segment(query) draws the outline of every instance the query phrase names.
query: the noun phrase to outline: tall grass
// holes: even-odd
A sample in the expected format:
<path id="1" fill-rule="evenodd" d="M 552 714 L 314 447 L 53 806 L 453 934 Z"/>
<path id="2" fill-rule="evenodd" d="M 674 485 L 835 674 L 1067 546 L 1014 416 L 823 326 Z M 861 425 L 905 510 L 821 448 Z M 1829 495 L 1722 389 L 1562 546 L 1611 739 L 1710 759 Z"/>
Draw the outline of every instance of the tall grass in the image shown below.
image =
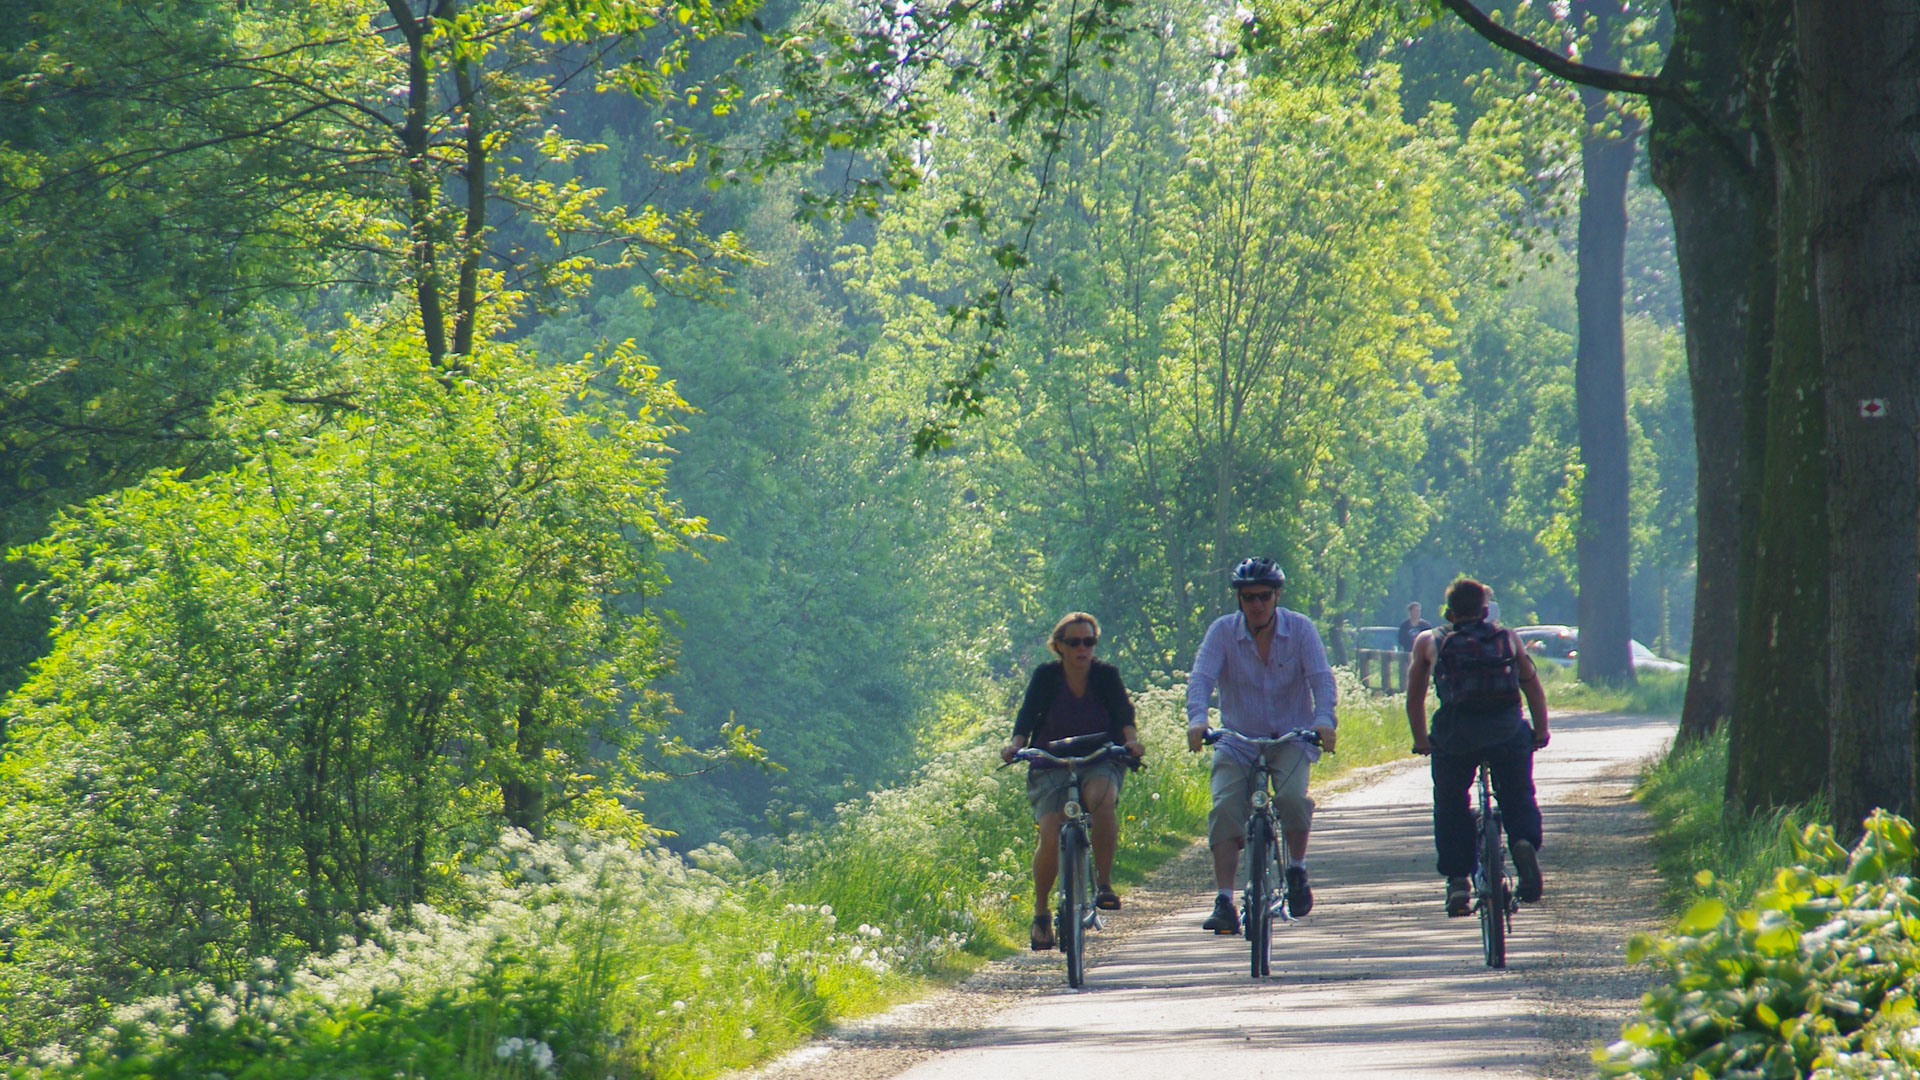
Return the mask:
<path id="1" fill-rule="evenodd" d="M 376 917 L 365 943 L 284 972 L 263 964 L 253 981 L 234 987 L 199 986 L 122 1009 L 111 1026 L 71 1045 L 50 1047 L 5 1068 L 13 1075 L 107 1080 L 244 1075 L 252 1079 L 422 1077 L 487 1080 L 528 1077 L 702 1078 L 759 1061 L 816 1033 L 836 1018 L 877 1008 L 1024 942 L 1035 837 L 1021 770 L 996 768 L 1005 721 L 978 714 L 950 716 L 910 782 L 847 802 L 825 828 L 786 838 L 734 837 L 686 856 L 563 827 L 544 840 L 509 832 L 494 849 L 470 852 L 462 868 L 466 902 L 443 912 L 417 907 L 407 919 Z M 1210 803 L 1206 757 L 1186 752 L 1183 687 L 1144 691 L 1135 700 L 1150 767 L 1126 782 L 1118 881 L 1135 883 L 1201 831 Z M 1396 699 L 1370 696 L 1343 670 L 1340 751 L 1322 760 L 1320 778 L 1402 755 L 1406 738 Z"/>
<path id="2" fill-rule="evenodd" d="M 1745 817 L 1727 815 L 1723 799 L 1728 758 L 1728 740 L 1724 729 L 1707 738 L 1679 748 L 1651 766 L 1635 791 L 1654 821 L 1657 866 L 1666 883 L 1669 903 L 1676 911 L 1707 892 L 1743 901 L 1771 882 L 1775 871 L 1793 864 L 1792 840 L 1810 823 L 1826 820 L 1826 807 L 1819 803 L 1785 807 Z"/>

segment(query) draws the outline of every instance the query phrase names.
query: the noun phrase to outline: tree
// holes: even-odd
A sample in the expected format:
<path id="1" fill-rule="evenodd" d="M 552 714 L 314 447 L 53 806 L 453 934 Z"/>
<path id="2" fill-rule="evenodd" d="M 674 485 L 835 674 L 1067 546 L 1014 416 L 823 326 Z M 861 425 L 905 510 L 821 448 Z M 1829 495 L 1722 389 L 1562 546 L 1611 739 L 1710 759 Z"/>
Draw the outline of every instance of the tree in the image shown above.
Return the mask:
<path id="1" fill-rule="evenodd" d="M 1839 8 L 1796 1 L 1791 8 L 1799 65 L 1811 283 L 1817 308 L 1826 420 L 1828 520 L 1832 528 L 1828 631 L 1834 635 L 1829 679 L 1831 731 L 1829 782 L 1834 818 L 1851 837 L 1872 808 L 1908 815 L 1914 804 L 1915 675 L 1920 655 L 1920 597 L 1915 585 L 1920 549 L 1920 453 L 1913 434 L 1920 411 L 1920 374 L 1913 362 L 1920 345 L 1920 242 L 1910 224 L 1920 216 L 1920 165 L 1911 158 L 1909 133 L 1920 119 L 1920 24 L 1909 9 L 1876 2 Z"/>
<path id="2" fill-rule="evenodd" d="M 1578 536 L 1578 581 L 1581 640 L 1578 661 L 1580 678 L 1592 682 L 1632 681 L 1633 671 L 1629 649 L 1630 492 L 1622 305 L 1626 191 L 1637 150 L 1639 119 L 1631 113 L 1617 111 L 1602 90 L 1582 89 L 1585 128 L 1581 142 L 1583 184 L 1579 215 L 1577 304 L 1580 312 L 1576 374 L 1580 453 L 1584 467 Z M 1604 3 L 1574 10 L 1588 16 L 1587 53 L 1591 62 L 1609 66 L 1615 54 L 1616 21 Z"/>
<path id="3" fill-rule="evenodd" d="M 38 1003 L 11 1019 L 0 1043 L 30 1035 L 35 1020 L 161 988 L 177 977 L 242 979 L 255 958 L 331 950 L 363 928 L 357 917 L 376 908 L 452 900 L 461 845 L 489 842 L 507 822 L 538 832 L 548 815 L 615 824 L 628 818 L 613 799 L 647 769 L 663 705 L 654 686 L 665 668 L 660 614 L 622 597 L 659 592 L 661 555 L 700 527 L 662 494 L 664 438 L 680 400 L 654 371 L 625 354 L 551 368 L 497 350 L 472 355 L 467 379 L 446 387 L 423 355 L 402 348 L 351 364 L 361 406 L 329 416 L 271 401 L 220 418 L 229 438 L 251 451 L 243 464 L 190 481 L 165 472 L 64 515 L 33 552 L 61 618 L 51 654 L 8 704 L 14 741 L 0 769 L 0 868 L 10 949 L 0 975 L 10 1001 Z"/>

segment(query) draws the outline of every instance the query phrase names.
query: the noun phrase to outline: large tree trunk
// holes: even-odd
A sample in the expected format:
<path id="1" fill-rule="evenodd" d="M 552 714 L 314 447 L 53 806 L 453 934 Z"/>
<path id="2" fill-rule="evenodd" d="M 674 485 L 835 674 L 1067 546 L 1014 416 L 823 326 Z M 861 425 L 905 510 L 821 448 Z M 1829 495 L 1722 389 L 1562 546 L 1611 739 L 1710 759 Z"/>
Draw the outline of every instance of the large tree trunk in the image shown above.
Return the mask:
<path id="1" fill-rule="evenodd" d="M 1748 400 L 1748 460 L 1743 478 L 1744 538 L 1738 678 L 1726 793 L 1731 807 L 1745 811 L 1803 802 L 1824 792 L 1827 780 L 1827 677 L 1829 629 L 1817 613 L 1826 611 L 1828 592 L 1824 401 L 1816 313 L 1808 274 L 1807 197 L 1802 131 L 1792 88 L 1797 64 L 1791 44 L 1790 11 L 1785 0 L 1754 4 L 1748 26 L 1748 68 L 1756 129 L 1765 133 L 1761 173 L 1774 182 L 1769 223 L 1772 239 L 1756 277 L 1756 309 L 1765 308 L 1771 332 L 1756 341 Z"/>
<path id="2" fill-rule="evenodd" d="M 1579 442 L 1585 471 L 1577 542 L 1580 639 L 1578 671 L 1583 682 L 1624 682 L 1634 678 L 1629 649 L 1630 524 L 1623 329 L 1625 194 L 1637 151 L 1637 129 L 1612 111 L 1603 92 L 1583 89 L 1588 132 L 1582 143 L 1583 188 L 1578 231 L 1576 402 Z M 1602 16 L 1595 34 L 1594 63 L 1608 63 L 1608 20 Z"/>
<path id="3" fill-rule="evenodd" d="M 1838 4 L 1795 0 L 1793 11 L 1799 52 L 1810 215 L 1809 238 L 1825 377 L 1831 546 L 1830 787 L 1834 825 L 1848 837 L 1859 834 L 1861 817 L 1877 807 L 1907 814 L 1912 808 L 1916 647 L 1916 548 L 1920 543 L 1920 422 L 1920 229 L 1920 160 L 1913 152 L 1910 133 L 1920 129 L 1920 8 L 1881 0 Z"/>
<path id="4" fill-rule="evenodd" d="M 1697 549 L 1689 680 L 1676 742 L 1683 744 L 1711 733 L 1732 714 L 1738 596 L 1741 371 L 1753 328 L 1748 268 L 1755 263 L 1764 223 L 1756 218 L 1770 192 L 1754 184 L 1751 162 L 1737 158 L 1730 146 L 1689 119 L 1669 98 L 1652 101 L 1650 147 L 1653 179 L 1666 196 L 1672 216 L 1684 314 L 1697 463 Z M 1740 89 L 1739 20 L 1724 6 L 1712 4 L 1677 9 L 1675 34 L 1663 75 L 1705 88 L 1713 119 L 1730 131 L 1742 120 L 1746 100 Z"/>

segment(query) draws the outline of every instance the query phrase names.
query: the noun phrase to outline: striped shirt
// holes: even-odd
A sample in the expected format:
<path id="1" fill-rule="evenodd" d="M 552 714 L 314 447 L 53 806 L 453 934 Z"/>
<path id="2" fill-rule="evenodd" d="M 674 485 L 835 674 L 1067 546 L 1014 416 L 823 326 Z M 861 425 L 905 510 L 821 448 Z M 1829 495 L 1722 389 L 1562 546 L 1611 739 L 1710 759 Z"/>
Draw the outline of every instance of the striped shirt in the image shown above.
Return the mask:
<path id="1" fill-rule="evenodd" d="M 1187 710 L 1190 728 L 1205 728 L 1209 701 L 1218 688 L 1222 726 L 1252 737 L 1274 737 L 1293 730 L 1335 726 L 1336 684 L 1321 639 L 1311 621 L 1303 615 L 1278 607 L 1268 658 L 1263 662 L 1241 612 L 1225 615 L 1211 623 L 1198 650 L 1187 686 Z M 1216 745 L 1216 751 L 1251 760 L 1251 752 L 1228 741 Z M 1311 757 L 1317 760 L 1318 748 L 1308 748 Z"/>

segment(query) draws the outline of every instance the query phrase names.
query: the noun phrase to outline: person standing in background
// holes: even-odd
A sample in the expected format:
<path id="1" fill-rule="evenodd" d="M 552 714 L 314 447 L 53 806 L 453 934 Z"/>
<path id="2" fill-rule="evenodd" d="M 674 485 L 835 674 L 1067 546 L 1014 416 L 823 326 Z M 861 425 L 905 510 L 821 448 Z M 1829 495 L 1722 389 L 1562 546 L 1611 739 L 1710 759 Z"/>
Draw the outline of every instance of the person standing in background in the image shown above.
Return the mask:
<path id="1" fill-rule="evenodd" d="M 1407 620 L 1398 626 L 1397 639 L 1397 647 L 1399 652 L 1411 652 L 1414 639 L 1422 632 L 1432 628 L 1432 624 L 1421 617 L 1422 607 L 1418 601 L 1407 604 Z"/>

